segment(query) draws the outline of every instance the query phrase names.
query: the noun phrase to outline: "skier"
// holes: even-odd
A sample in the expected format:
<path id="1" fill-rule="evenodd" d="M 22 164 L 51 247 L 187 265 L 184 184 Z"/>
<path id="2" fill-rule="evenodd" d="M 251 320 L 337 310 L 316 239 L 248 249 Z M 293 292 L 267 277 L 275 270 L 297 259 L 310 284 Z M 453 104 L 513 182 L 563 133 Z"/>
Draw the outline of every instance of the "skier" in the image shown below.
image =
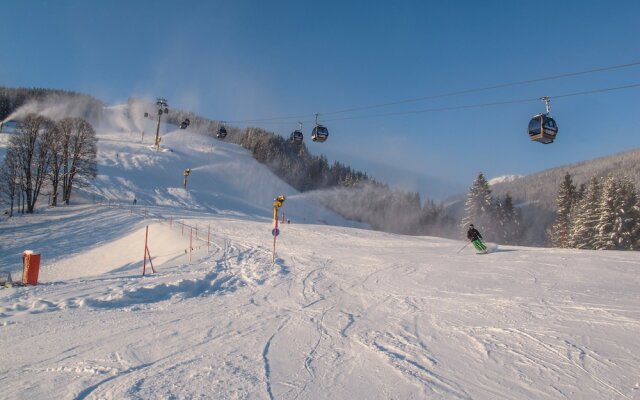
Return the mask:
<path id="1" fill-rule="evenodd" d="M 487 253 L 487 249 L 486 245 L 482 242 L 482 236 L 479 231 L 475 229 L 473 224 L 469 224 L 469 229 L 467 232 L 467 237 L 478 251 L 485 253 Z"/>

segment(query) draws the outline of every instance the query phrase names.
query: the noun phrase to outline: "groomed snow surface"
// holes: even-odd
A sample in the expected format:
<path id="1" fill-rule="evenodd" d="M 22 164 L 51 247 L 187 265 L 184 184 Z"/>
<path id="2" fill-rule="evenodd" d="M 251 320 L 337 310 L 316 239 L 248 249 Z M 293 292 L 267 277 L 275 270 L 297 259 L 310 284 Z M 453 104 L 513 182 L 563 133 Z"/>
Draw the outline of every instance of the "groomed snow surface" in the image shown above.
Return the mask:
<path id="1" fill-rule="evenodd" d="M 495 246 L 489 255 L 477 255 L 462 241 L 388 234 L 363 229 L 304 199 L 238 147 L 181 130 L 163 135 L 164 152 L 148 149 L 149 136 L 125 130 L 100 132 L 99 178 L 94 186 L 79 194 L 75 205 L 39 209 L 35 215 L 19 216 L 0 222 L 0 268 L 20 278 L 22 250 L 41 252 L 40 285 L 0 289 L 0 399 L 640 399 L 640 256 L 639 252 L 588 251 Z M 273 263 L 271 227 L 272 200 L 279 193 L 289 196 L 282 210 L 291 224 L 282 224 Z M 142 276 L 145 235 L 147 225 L 153 266 Z M 192 168 L 186 190 L 181 171 Z"/>

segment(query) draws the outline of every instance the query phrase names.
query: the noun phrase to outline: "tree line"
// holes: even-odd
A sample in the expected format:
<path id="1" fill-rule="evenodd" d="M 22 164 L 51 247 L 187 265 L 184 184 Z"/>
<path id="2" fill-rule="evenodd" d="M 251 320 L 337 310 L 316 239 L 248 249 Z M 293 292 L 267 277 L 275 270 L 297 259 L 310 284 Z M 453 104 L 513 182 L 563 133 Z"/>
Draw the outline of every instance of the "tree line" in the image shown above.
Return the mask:
<path id="1" fill-rule="evenodd" d="M 63 103 L 68 112 L 69 108 L 73 108 L 75 116 L 84 118 L 91 121 L 99 121 L 104 104 L 92 96 L 82 93 L 77 92 L 53 89 L 37 88 L 12 88 L 0 86 L 0 121 L 3 121 L 17 110 L 29 103 L 38 103 L 42 106 L 48 105 L 54 107 Z M 37 112 L 37 110 L 32 110 L 32 112 Z"/>
<path id="2" fill-rule="evenodd" d="M 227 138 L 231 141 L 238 144 L 251 151 L 256 160 L 266 165 L 283 180 L 299 191 L 308 193 L 323 205 L 345 218 L 368 224 L 372 229 L 402 234 L 421 235 L 437 234 L 441 236 L 450 236 L 454 233 L 455 221 L 446 215 L 444 207 L 428 199 L 422 204 L 419 193 L 393 189 L 362 172 L 336 161 L 330 164 L 326 156 L 310 154 L 305 144 L 297 145 L 278 135 L 259 128 L 248 128 Z"/>
<path id="3" fill-rule="evenodd" d="M 605 177 L 593 176 L 588 183 L 576 187 L 571 176 L 568 172 L 560 184 L 556 200 L 557 208 L 554 222 L 549 231 L 549 238 L 553 246 L 567 248 L 616 250 L 640 250 L 640 202 L 636 188 L 631 179 L 609 175 Z"/>
<path id="4" fill-rule="evenodd" d="M 57 206 L 59 197 L 64 204 L 69 204 L 73 188 L 83 186 L 97 176 L 97 138 L 93 127 L 83 118 L 64 118 L 56 122 L 48 118 L 35 114 L 28 114 L 18 122 L 17 127 L 10 137 L 4 161 L 0 168 L 0 191 L 10 206 L 9 216 L 13 215 L 15 205 L 21 213 L 33 213 L 37 202 L 44 188 L 49 187 L 51 198 L 50 205 Z"/>

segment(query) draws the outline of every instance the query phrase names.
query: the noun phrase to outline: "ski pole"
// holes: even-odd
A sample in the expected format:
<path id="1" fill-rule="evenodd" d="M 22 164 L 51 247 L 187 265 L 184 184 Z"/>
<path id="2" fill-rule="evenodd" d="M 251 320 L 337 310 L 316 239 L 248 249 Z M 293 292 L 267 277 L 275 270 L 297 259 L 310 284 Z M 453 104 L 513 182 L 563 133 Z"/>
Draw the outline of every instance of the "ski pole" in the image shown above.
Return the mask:
<path id="1" fill-rule="evenodd" d="M 467 243 L 459 250 L 458 251 L 456 254 L 458 254 L 472 242 L 469 242 Z"/>

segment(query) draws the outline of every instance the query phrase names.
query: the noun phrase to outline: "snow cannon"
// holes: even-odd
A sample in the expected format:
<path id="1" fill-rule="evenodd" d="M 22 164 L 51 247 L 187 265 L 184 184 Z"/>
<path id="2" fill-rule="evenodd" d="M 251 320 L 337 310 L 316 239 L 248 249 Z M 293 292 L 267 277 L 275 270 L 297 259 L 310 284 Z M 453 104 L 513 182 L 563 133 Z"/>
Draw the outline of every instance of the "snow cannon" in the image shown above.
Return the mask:
<path id="1" fill-rule="evenodd" d="M 274 208 L 280 208 L 283 204 L 285 200 L 286 199 L 284 195 L 281 195 L 274 199 L 274 205 L 273 203 Z"/>
<path id="2" fill-rule="evenodd" d="M 186 168 L 183 173 L 184 177 L 183 186 L 184 187 L 186 188 L 187 184 L 187 179 L 191 171 L 191 169 L 190 168 Z"/>

